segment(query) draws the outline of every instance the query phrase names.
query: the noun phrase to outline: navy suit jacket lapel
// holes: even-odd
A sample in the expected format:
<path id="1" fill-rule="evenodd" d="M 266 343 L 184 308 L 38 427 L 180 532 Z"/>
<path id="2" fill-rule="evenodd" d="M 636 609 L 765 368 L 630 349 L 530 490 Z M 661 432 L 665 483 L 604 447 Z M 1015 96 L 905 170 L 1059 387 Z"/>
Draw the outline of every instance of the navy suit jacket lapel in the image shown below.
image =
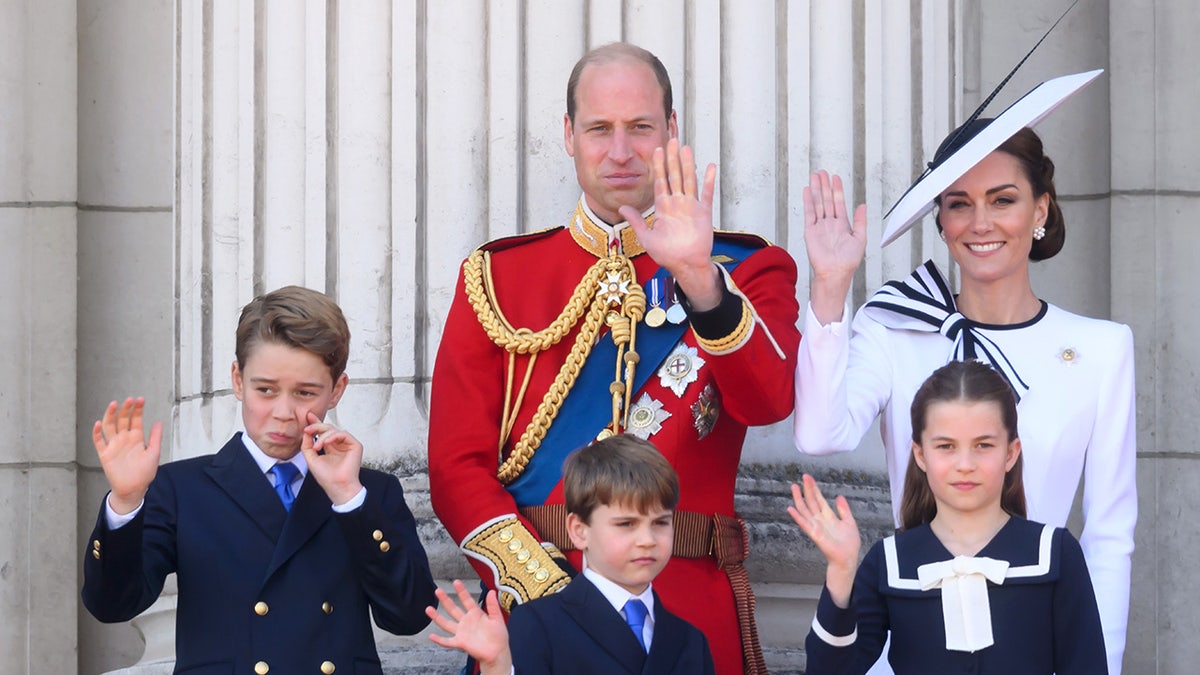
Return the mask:
<path id="1" fill-rule="evenodd" d="M 598 589 L 581 574 L 574 579 L 561 593 L 564 611 L 603 649 L 608 652 L 628 673 L 642 673 L 646 660 L 646 653 L 637 640 L 629 626 Z"/>
<path id="2" fill-rule="evenodd" d="M 305 478 L 290 512 L 286 511 L 268 479 L 246 449 L 238 433 L 220 450 L 206 471 L 218 485 L 264 533 L 276 545 L 264 578 L 264 582 L 308 541 L 332 515 L 330 501 L 311 474 Z"/>
<path id="3" fill-rule="evenodd" d="M 234 436 L 218 453 L 205 471 L 228 496 L 264 533 L 272 541 L 277 542 L 288 514 L 271 486 L 270 482 L 246 449 L 239 433 Z"/>
<path id="4" fill-rule="evenodd" d="M 272 560 L 267 569 L 264 581 L 309 541 L 333 514 L 330 500 L 310 472 L 304 481 L 283 527 L 283 531 L 277 543 Z"/>
<path id="5" fill-rule="evenodd" d="M 654 592 L 654 628 L 653 637 L 644 667 L 641 672 L 648 675 L 674 672 L 674 668 L 686 644 L 686 624 L 678 617 L 670 612 L 664 607 L 658 594 Z"/>

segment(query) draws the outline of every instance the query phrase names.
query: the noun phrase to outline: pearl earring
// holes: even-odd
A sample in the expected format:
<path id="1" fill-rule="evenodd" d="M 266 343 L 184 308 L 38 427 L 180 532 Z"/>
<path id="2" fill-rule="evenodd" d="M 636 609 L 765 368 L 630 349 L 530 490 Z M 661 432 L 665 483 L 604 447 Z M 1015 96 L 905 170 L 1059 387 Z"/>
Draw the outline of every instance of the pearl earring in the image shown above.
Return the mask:
<path id="1" fill-rule="evenodd" d="M 1034 229 L 1032 235 L 1033 239 L 1039 241 L 1043 239 L 1046 234 L 1046 230 L 1044 225 L 1040 225 Z"/>

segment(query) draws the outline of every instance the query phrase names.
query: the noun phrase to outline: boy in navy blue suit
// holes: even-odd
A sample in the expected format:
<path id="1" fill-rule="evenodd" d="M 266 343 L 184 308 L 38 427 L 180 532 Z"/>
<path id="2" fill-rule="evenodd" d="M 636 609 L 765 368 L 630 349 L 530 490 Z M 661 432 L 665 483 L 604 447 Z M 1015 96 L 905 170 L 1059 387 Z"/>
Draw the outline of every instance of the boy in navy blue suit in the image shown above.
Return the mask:
<path id="1" fill-rule="evenodd" d="M 544 673 L 613 675 L 619 673 L 664 675 L 674 673 L 697 675 L 713 673 L 713 662 L 706 639 L 699 630 L 668 611 L 650 585 L 670 560 L 673 538 L 673 512 L 680 494 L 675 471 L 651 443 L 631 435 L 618 435 L 594 443 L 572 454 L 564 465 L 564 496 L 568 513 L 565 525 L 572 544 L 583 552 L 584 571 L 559 593 L 516 606 L 506 629 L 494 590 L 485 596 L 486 613 L 479 608 L 461 581 L 454 581 L 460 606 L 438 589 L 447 617 L 428 606 L 425 613 L 450 636 L 430 635 L 435 644 L 464 650 L 479 661 L 482 675 L 539 675 Z"/>
<path id="2" fill-rule="evenodd" d="M 435 600 L 433 579 L 397 477 L 361 467 L 363 446 L 349 433 L 322 420 L 346 390 L 349 329 L 340 308 L 322 293 L 290 285 L 254 299 L 243 309 L 238 323 L 232 377 L 234 391 L 241 404 L 245 433 L 238 433 L 216 454 L 159 465 L 162 423 L 152 425 L 147 444 L 143 426 L 144 399 L 113 401 L 93 429 L 93 440 L 110 487 L 86 551 L 82 595 L 85 606 L 101 622 L 125 621 L 137 615 L 157 599 L 167 574 L 177 573 L 176 673 L 382 673 L 369 619 L 394 634 L 414 634 L 429 624 L 421 609 Z"/>

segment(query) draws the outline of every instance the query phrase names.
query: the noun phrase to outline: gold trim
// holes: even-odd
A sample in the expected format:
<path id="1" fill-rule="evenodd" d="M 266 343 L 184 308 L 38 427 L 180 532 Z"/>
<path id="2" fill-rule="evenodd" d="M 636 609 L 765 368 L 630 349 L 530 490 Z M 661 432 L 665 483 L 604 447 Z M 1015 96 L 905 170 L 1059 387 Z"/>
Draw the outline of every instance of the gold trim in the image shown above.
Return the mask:
<path id="1" fill-rule="evenodd" d="M 615 379 L 611 387 L 614 429 L 622 424 L 621 411 L 629 409 L 636 364 L 636 326 L 646 312 L 646 295 L 637 280 L 632 260 L 622 255 L 600 258 L 587 271 L 558 317 L 545 329 L 535 332 L 528 328 L 514 328 L 501 311 L 495 291 L 489 251 L 476 250 L 463 265 L 464 286 L 467 297 L 484 331 L 494 343 L 509 352 L 510 360 L 498 446 L 498 478 L 507 485 L 521 475 L 541 443 L 598 339 L 601 327 L 608 324 L 618 348 Z M 537 354 L 561 342 L 582 321 L 570 351 L 528 425 L 505 459 L 502 452 L 510 437 L 517 413 L 521 408 Z M 513 396 L 515 357 L 518 353 L 530 356 L 520 390 Z"/>
<path id="2" fill-rule="evenodd" d="M 735 351 L 748 341 L 752 333 L 754 325 L 754 316 L 749 306 L 742 300 L 742 315 L 736 328 L 728 335 L 722 338 L 711 340 L 696 335 L 697 343 L 705 352 L 715 355 L 726 354 Z"/>
<path id="3" fill-rule="evenodd" d="M 463 542 L 462 547 L 465 552 L 486 561 L 494 571 L 496 585 L 501 591 L 500 596 L 501 604 L 510 610 L 512 604 L 517 604 L 558 592 L 570 582 L 570 577 L 555 560 L 554 552 L 563 558 L 556 548 L 543 546 L 535 535 L 526 528 L 516 516 L 508 516 L 486 526 L 473 536 Z"/>
<path id="4" fill-rule="evenodd" d="M 608 257 L 609 230 L 595 223 L 589 215 L 584 205 L 584 198 L 580 198 L 568 228 L 572 237 L 579 246 L 598 258 Z M 621 253 L 628 257 L 633 258 L 646 252 L 644 247 L 640 244 L 632 227 L 627 225 L 619 230 L 619 235 L 621 239 Z M 653 225 L 654 214 L 650 214 L 646 219 L 648 224 Z"/>

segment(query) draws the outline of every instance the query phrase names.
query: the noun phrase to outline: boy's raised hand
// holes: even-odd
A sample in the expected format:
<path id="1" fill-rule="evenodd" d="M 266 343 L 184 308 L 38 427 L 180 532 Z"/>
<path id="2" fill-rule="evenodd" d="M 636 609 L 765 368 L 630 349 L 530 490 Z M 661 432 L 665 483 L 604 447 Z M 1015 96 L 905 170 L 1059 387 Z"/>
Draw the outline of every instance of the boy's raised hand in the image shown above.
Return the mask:
<path id="1" fill-rule="evenodd" d="M 848 606 L 861 546 L 861 535 L 845 498 L 839 495 L 836 499 L 837 512 L 835 513 L 823 496 L 811 475 L 803 474 L 803 489 L 794 483 L 791 487 L 793 502 L 787 509 L 790 516 L 821 551 L 828 563 L 826 585 L 834 602 L 843 608 Z"/>
<path id="2" fill-rule="evenodd" d="M 363 451 L 361 443 L 348 432 L 322 421 L 312 411 L 306 411 L 304 419 L 300 420 L 303 429 L 301 446 L 310 472 L 334 505 L 344 504 L 356 496 L 362 488 L 359 478 Z"/>
<path id="3" fill-rule="evenodd" d="M 494 590 L 489 590 L 485 599 L 486 613 L 476 603 L 462 582 L 456 579 L 454 585 L 458 603 L 440 588 L 435 591 L 444 615 L 432 606 L 426 608 L 425 613 L 437 627 L 450 634 L 445 637 L 432 632 L 429 636 L 431 641 L 443 647 L 462 650 L 480 662 L 482 675 L 507 674 L 511 671 L 512 662 L 505 622 Z"/>
<path id="4" fill-rule="evenodd" d="M 124 515 L 133 511 L 141 504 L 150 484 L 156 475 L 161 452 L 162 425 L 159 421 L 152 425 L 148 444 L 145 437 L 143 424 L 144 398 L 128 398 L 120 405 L 114 400 L 108 405 L 102 418 L 94 423 L 92 437 L 101 465 L 111 489 L 108 503 L 117 514 Z"/>

